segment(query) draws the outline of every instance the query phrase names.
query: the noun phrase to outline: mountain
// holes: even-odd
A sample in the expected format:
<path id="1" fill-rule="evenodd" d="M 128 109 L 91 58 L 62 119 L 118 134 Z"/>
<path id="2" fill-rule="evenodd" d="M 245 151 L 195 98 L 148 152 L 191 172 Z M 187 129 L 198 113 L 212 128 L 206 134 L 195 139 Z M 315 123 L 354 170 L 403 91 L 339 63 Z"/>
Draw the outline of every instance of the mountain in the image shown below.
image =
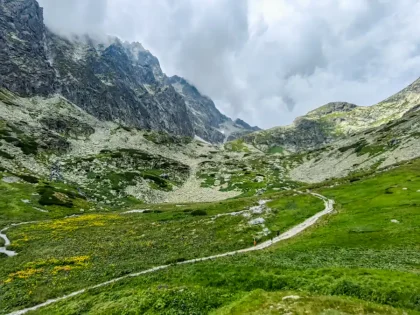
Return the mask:
<path id="1" fill-rule="evenodd" d="M 188 109 L 195 133 L 198 137 L 215 143 L 236 138 L 249 132 L 260 130 L 258 127 L 252 127 L 244 121 L 237 119 L 235 121 L 220 113 L 212 100 L 208 97 L 201 94 L 196 87 L 191 84 L 184 79 L 178 76 L 173 76 L 167 79 L 167 80 L 184 99 Z"/>
<path id="2" fill-rule="evenodd" d="M 292 152 L 298 152 L 307 150 L 318 149 L 325 145 L 341 139 L 345 139 L 355 133 L 363 131 L 373 127 L 377 127 L 400 118 L 406 113 L 417 107 L 420 103 L 420 79 L 419 78 L 406 88 L 385 100 L 373 106 L 359 106 L 344 102 L 337 102 L 329 103 L 316 109 L 301 117 L 299 117 L 289 126 L 276 127 L 271 129 L 248 134 L 242 138 L 245 142 L 263 151 L 285 150 Z"/>
<path id="3" fill-rule="evenodd" d="M 70 38 L 64 38 L 52 33 L 43 23 L 43 11 L 35 0 L 20 0 L 14 1 L 0 0 L 0 86 L 23 97 L 61 95 L 90 114 L 102 120 L 115 121 L 130 127 L 168 132 L 173 134 L 192 137 L 197 136 L 209 142 L 223 142 L 227 136 L 223 134 L 223 124 L 231 122 L 231 119 L 221 114 L 210 99 L 201 95 L 196 88 L 180 77 L 169 78 L 162 72 L 158 59 L 154 56 L 139 43 L 128 43 L 111 37 L 101 40 L 93 39 L 87 36 L 74 36 Z M 248 131 L 247 125 L 240 125 L 236 131 Z"/>

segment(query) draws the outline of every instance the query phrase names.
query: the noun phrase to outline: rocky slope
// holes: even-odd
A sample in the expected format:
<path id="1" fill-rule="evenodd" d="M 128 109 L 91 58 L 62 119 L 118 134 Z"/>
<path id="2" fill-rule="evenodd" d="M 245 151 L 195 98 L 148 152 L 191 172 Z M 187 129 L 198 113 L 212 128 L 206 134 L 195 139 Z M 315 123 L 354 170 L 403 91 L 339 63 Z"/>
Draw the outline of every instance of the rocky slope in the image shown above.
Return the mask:
<path id="1" fill-rule="evenodd" d="M 158 59 L 138 43 L 125 43 L 116 38 L 109 38 L 100 41 L 87 37 L 63 38 L 49 31 L 45 26 L 43 20 L 43 11 L 35 0 L 20 0 L 14 1 L 0 0 L 0 86 L 5 88 L 22 96 L 48 96 L 60 94 L 90 114 L 102 120 L 115 121 L 130 127 L 164 131 L 177 135 L 192 137 L 196 135 L 210 142 L 222 142 L 225 138 L 220 129 L 221 124 L 232 121 L 220 113 L 210 99 L 201 95 L 198 90 L 179 77 L 169 78 L 162 72 Z M 237 125 L 237 131 L 253 130 L 243 125 Z"/>
<path id="2" fill-rule="evenodd" d="M 333 142 L 323 148 L 295 153 L 285 151 L 264 153 L 239 139 L 219 146 L 162 132 L 148 131 L 99 120 L 60 96 L 23 98 L 3 89 L 0 93 L 0 171 L 6 179 L 12 176 L 38 183 L 43 192 L 51 190 L 48 185 L 78 188 L 90 200 L 104 206 L 123 207 L 140 202 L 154 203 L 161 202 L 175 203 L 222 200 L 240 195 L 251 196 L 299 187 L 301 182 L 312 183 L 362 172 L 376 171 L 393 164 L 420 156 L 420 107 L 414 106 L 401 117 L 379 126 L 353 133 L 347 137 Z"/>
<path id="3" fill-rule="evenodd" d="M 420 155 L 420 112 L 418 107 L 414 107 L 413 109 L 407 112 L 399 119 L 392 120 L 385 124 L 352 134 L 350 137 L 334 142 L 323 148 L 295 156 L 290 157 L 291 165 L 289 174 L 293 180 L 313 183 L 335 178 L 351 175 L 356 175 L 361 172 L 380 170 L 391 166 L 396 163 L 416 158 Z"/>
<path id="4" fill-rule="evenodd" d="M 172 85 L 175 89 L 184 99 L 188 109 L 195 133 L 199 137 L 214 143 L 223 142 L 226 140 L 230 140 L 235 139 L 244 134 L 259 130 L 261 129 L 257 127 L 252 127 L 241 119 L 237 119 L 234 121 L 228 117 L 220 113 L 211 99 L 203 95 L 191 84 L 181 77 L 175 76 L 168 78 L 167 82 Z"/>
<path id="5" fill-rule="evenodd" d="M 217 163 L 225 159 L 242 157 L 243 153 L 225 152 L 223 148 L 187 137 L 173 135 L 163 132 L 150 131 L 126 127 L 113 122 L 104 122 L 90 115 L 61 96 L 24 98 L 0 88 L 0 172 L 22 178 L 31 178 L 34 183 L 49 182 L 64 184 L 79 188 L 90 200 L 107 205 L 119 207 L 135 202 L 178 202 L 211 201 L 224 199 L 238 195 L 240 191 L 221 192 L 218 187 L 213 188 L 201 187 L 201 180 L 196 177 L 201 162 L 211 160 Z"/>
<path id="6" fill-rule="evenodd" d="M 340 139 L 344 139 L 355 133 L 385 124 L 393 120 L 401 118 L 405 113 L 411 110 L 420 104 L 420 78 L 398 93 L 383 101 L 375 105 L 363 107 L 343 102 L 330 103 L 310 112 L 306 115 L 296 119 L 293 124 L 283 127 L 277 127 L 264 131 L 249 134 L 243 137 L 244 141 L 254 146 L 263 151 L 278 150 L 282 149 L 287 151 L 296 152 L 320 148 L 327 144 L 331 143 Z"/>

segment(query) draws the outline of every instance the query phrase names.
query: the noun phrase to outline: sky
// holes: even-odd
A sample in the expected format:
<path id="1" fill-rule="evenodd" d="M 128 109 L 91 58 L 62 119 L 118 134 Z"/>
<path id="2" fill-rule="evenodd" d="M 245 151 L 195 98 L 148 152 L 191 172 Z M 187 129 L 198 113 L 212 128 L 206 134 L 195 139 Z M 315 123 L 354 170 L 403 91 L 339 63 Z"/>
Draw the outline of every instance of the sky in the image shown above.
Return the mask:
<path id="1" fill-rule="evenodd" d="M 38 0 L 44 9 L 45 22 L 50 29 L 63 35 L 72 34 L 113 35 L 127 41 L 138 41 L 159 59 L 163 71 L 170 76 L 176 74 L 185 78 L 199 89 L 201 93 L 211 97 L 222 112 L 233 118 L 241 118 L 251 124 L 266 128 L 289 124 L 297 117 L 328 102 L 345 101 L 364 106 L 372 105 L 392 95 L 420 77 L 420 1 L 414 0 L 167 0 Z"/>

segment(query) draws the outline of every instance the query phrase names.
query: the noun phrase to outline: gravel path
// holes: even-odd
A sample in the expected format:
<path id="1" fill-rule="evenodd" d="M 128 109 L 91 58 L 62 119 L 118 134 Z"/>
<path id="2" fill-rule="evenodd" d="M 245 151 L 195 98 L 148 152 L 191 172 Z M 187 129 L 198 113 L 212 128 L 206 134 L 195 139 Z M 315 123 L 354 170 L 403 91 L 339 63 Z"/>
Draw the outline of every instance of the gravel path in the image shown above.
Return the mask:
<path id="1" fill-rule="evenodd" d="M 330 200 L 323 196 L 315 193 L 310 193 L 314 196 L 324 201 L 325 209 L 292 228 L 286 232 L 271 240 L 262 243 L 256 246 L 244 249 L 211 256 L 189 260 L 170 265 L 164 265 L 155 267 L 150 269 L 120 277 L 91 287 L 80 290 L 58 298 L 48 300 L 45 302 L 38 305 L 10 313 L 7 315 L 19 315 L 24 314 L 30 311 L 33 311 L 60 301 L 68 299 L 86 292 L 86 291 L 106 286 L 113 283 L 126 279 L 139 276 L 168 268 L 174 265 L 179 265 L 190 264 L 223 257 L 236 255 L 236 254 L 260 250 L 264 249 L 279 242 L 290 238 L 300 233 L 317 222 L 319 218 L 333 211 L 334 200 Z"/>
<path id="2" fill-rule="evenodd" d="M 6 254 L 7 256 L 11 257 L 16 255 L 16 252 L 8 250 L 5 248 L 11 244 L 9 239 L 8 238 L 4 233 L 8 228 L 5 228 L 0 231 L 0 238 L 4 240 L 4 246 L 2 247 L 0 247 L 0 253 Z"/>
<path id="3" fill-rule="evenodd" d="M 38 222 L 22 222 L 24 223 L 12 224 L 9 226 L 0 230 L 0 238 L 4 240 L 4 246 L 2 247 L 0 247 L 0 253 L 3 253 L 10 257 L 18 255 L 17 254 L 17 253 L 13 251 L 7 250 L 7 246 L 11 245 L 11 243 L 7 236 L 6 236 L 5 232 L 12 227 L 29 224 L 36 223 Z"/>

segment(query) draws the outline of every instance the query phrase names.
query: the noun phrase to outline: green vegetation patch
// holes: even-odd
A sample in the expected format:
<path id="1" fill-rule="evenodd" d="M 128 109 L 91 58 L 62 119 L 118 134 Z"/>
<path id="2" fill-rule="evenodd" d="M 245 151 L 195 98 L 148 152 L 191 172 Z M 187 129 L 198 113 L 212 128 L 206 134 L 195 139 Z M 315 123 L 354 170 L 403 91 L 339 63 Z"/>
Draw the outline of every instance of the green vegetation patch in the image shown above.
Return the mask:
<path id="1" fill-rule="evenodd" d="M 278 153 L 280 154 L 284 153 L 284 148 L 280 146 L 272 146 L 274 147 L 270 147 L 267 153 L 270 154 L 274 154 Z"/>
<path id="2" fill-rule="evenodd" d="M 283 291 L 279 292 L 269 292 L 259 289 L 246 294 L 245 296 L 229 305 L 217 310 L 212 313 L 214 315 L 239 315 L 246 314 L 250 315 L 281 314 L 326 314 L 335 315 L 366 314 L 401 315 L 406 314 L 403 310 L 355 299 L 345 297 L 309 295 L 304 292 Z"/>
<path id="3" fill-rule="evenodd" d="M 354 152 L 359 156 L 366 154 L 369 154 L 369 156 L 374 156 L 381 153 L 385 150 L 385 146 L 383 145 L 369 145 L 367 141 L 364 139 L 361 140 L 352 144 L 351 145 L 339 148 L 338 150 L 343 153 L 348 151 L 354 148 Z"/>
<path id="4" fill-rule="evenodd" d="M 172 135 L 162 131 L 150 131 L 144 134 L 144 138 L 156 144 L 163 145 L 184 145 L 192 142 L 193 138 L 189 137 Z"/>
<path id="5" fill-rule="evenodd" d="M 56 205 L 71 208 L 73 207 L 73 201 L 76 197 L 76 194 L 68 191 L 61 190 L 49 185 L 44 185 L 37 190 L 40 195 L 39 204 L 45 206 Z M 84 198 L 83 196 L 77 195 L 80 198 Z"/>
<path id="6" fill-rule="evenodd" d="M 224 146 L 227 151 L 238 152 L 249 152 L 249 150 L 244 141 L 245 140 L 239 139 L 232 141 L 225 144 Z"/>

